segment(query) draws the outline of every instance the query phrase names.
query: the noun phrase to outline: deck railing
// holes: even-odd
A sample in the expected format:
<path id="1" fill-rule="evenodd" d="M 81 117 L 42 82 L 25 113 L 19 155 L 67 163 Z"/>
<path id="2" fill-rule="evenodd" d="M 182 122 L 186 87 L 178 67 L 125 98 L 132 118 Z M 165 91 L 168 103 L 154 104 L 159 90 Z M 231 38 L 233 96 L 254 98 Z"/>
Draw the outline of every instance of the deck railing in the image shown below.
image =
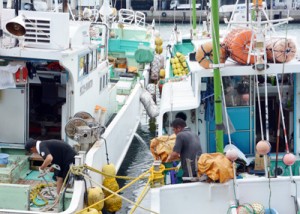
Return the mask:
<path id="1" fill-rule="evenodd" d="M 119 20 L 121 23 L 130 24 L 134 23 L 134 24 L 138 26 L 143 26 L 144 28 L 145 24 L 146 18 L 144 13 L 139 11 L 135 11 L 127 9 L 120 9 L 119 12 Z"/>

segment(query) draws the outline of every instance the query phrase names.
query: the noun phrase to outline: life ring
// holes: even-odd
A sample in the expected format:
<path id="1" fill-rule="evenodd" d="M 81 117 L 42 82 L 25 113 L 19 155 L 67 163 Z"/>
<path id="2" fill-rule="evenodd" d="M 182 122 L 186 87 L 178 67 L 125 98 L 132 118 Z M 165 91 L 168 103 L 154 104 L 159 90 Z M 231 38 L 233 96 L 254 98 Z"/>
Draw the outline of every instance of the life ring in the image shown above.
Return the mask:
<path id="1" fill-rule="evenodd" d="M 167 16 L 166 12 L 162 12 L 162 17 L 166 17 Z"/>

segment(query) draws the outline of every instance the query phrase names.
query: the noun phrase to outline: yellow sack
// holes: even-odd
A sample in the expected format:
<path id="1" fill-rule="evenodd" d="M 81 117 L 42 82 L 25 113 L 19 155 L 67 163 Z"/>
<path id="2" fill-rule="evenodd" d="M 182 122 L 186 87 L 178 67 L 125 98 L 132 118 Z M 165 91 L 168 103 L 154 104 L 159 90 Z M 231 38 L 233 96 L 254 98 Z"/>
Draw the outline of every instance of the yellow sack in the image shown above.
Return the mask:
<path id="1" fill-rule="evenodd" d="M 150 150 L 155 160 L 161 160 L 162 162 L 166 162 L 167 159 L 169 154 L 172 153 L 174 145 L 175 145 L 176 135 L 174 134 L 170 135 L 172 136 L 163 135 L 165 136 L 160 136 L 151 140 L 150 143 Z"/>
<path id="2" fill-rule="evenodd" d="M 214 181 L 218 181 L 218 179 L 220 183 L 223 183 L 233 178 L 233 171 L 232 162 L 227 159 L 226 156 L 221 153 L 206 153 L 201 155 L 198 161 L 198 173 L 201 177 L 202 174 L 206 174 L 208 177 Z"/>

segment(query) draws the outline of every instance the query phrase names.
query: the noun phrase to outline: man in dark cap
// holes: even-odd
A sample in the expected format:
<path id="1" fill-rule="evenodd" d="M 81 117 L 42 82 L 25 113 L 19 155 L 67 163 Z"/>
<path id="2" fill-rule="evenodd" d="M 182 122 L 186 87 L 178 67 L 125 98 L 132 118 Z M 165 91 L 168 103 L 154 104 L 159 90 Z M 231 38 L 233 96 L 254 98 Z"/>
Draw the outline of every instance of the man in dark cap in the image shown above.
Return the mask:
<path id="1" fill-rule="evenodd" d="M 75 150 L 68 144 L 60 140 L 46 140 L 40 141 L 38 140 L 30 139 L 26 142 L 25 149 L 32 153 L 38 153 L 44 160 L 42 164 L 39 168 L 41 173 L 45 173 L 45 168 L 51 165 L 55 164 L 59 166 L 61 170 L 55 170 L 54 175 L 56 176 L 57 194 L 59 194 L 64 180 L 69 170 L 70 164 L 74 163 L 74 158 L 76 154 Z"/>
<path id="2" fill-rule="evenodd" d="M 187 159 L 191 160 L 190 161 L 192 172 L 192 176 L 197 178 L 197 174 L 195 165 L 195 161 L 202 153 L 199 137 L 194 133 L 186 126 L 186 122 L 182 119 L 180 118 L 176 118 L 172 123 L 171 125 L 176 136 L 175 147 L 174 145 L 173 151 L 169 156 L 167 160 L 167 162 L 173 161 L 174 160 L 181 159 L 181 164 L 183 171 L 183 177 L 190 177 L 189 174 L 187 166 Z"/>

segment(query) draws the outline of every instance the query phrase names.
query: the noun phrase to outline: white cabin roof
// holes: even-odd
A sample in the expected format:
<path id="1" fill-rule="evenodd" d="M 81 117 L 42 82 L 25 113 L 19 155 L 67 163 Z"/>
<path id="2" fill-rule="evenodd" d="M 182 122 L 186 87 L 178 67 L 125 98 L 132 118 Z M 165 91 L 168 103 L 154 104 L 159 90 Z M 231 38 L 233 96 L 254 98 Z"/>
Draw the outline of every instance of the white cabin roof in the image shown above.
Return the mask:
<path id="1" fill-rule="evenodd" d="M 194 92 L 191 86 L 190 81 L 190 77 L 185 80 L 183 80 L 179 82 L 169 82 L 164 84 L 164 88 L 161 101 L 162 100 L 164 100 L 164 102 L 160 104 L 160 112 L 163 113 L 170 110 L 174 111 L 188 109 L 196 108 L 198 105 L 198 94 Z"/>

